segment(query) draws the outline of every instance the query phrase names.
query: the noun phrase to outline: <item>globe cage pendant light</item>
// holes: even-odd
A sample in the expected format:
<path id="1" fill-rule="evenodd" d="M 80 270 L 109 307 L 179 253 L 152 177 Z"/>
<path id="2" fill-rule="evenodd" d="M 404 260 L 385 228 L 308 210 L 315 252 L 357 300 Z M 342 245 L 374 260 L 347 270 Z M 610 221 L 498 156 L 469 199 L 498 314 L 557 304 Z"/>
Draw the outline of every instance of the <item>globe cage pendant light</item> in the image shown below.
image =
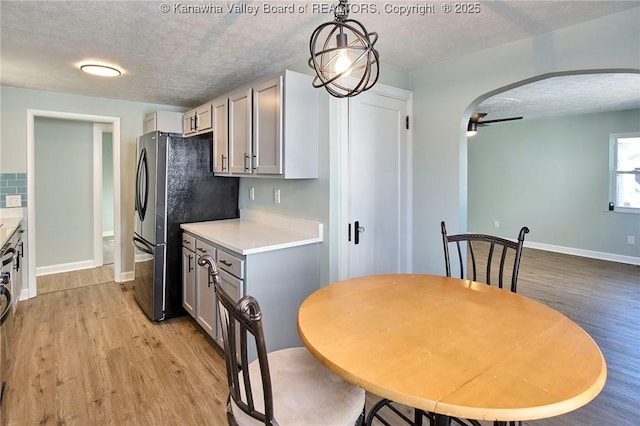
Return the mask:
<path id="1" fill-rule="evenodd" d="M 314 30 L 310 39 L 310 53 L 309 66 L 315 70 L 316 74 L 313 80 L 313 87 L 318 88 L 323 87 L 333 96 L 340 98 L 351 97 L 369 89 L 375 85 L 379 76 L 379 54 L 373 47 L 379 36 L 374 32 L 368 33 L 362 24 L 357 21 L 348 19 L 349 8 L 346 0 L 340 0 L 335 9 L 335 21 L 322 24 Z"/>

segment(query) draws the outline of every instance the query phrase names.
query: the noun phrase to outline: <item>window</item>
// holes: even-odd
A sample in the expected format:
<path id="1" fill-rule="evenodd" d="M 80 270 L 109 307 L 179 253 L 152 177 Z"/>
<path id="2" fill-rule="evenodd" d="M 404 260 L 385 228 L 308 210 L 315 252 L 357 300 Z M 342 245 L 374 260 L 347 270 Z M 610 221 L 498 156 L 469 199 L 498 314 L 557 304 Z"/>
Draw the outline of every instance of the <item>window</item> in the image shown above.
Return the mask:
<path id="1" fill-rule="evenodd" d="M 640 133 L 630 133 L 626 134 L 612 134 L 610 139 L 611 189 L 610 200 L 614 205 L 614 210 L 626 212 L 640 213 Z"/>

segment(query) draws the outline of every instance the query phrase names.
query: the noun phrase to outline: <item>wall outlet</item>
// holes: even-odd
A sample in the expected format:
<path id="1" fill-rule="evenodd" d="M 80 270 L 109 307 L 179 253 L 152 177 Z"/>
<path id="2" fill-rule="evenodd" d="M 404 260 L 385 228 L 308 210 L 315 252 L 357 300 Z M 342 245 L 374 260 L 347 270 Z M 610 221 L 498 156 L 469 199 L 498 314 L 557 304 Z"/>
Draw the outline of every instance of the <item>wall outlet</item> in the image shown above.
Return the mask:
<path id="1" fill-rule="evenodd" d="M 280 189 L 276 188 L 275 190 L 274 188 L 274 203 L 279 204 L 280 204 Z"/>
<path id="2" fill-rule="evenodd" d="M 250 201 L 254 201 L 255 199 L 255 189 L 254 187 L 250 187 L 249 190 L 249 199 Z"/>
<path id="3" fill-rule="evenodd" d="M 21 196 L 22 195 L 6 195 L 5 202 L 6 202 L 6 206 L 7 208 L 12 207 L 22 207 Z"/>
<path id="4" fill-rule="evenodd" d="M 493 223 L 493 227 L 495 228 L 499 228 L 500 224 L 498 220 L 494 220 Z"/>
<path id="5" fill-rule="evenodd" d="M 628 235 L 627 238 L 627 244 L 632 245 L 636 244 L 635 243 L 635 236 L 631 235 Z"/>

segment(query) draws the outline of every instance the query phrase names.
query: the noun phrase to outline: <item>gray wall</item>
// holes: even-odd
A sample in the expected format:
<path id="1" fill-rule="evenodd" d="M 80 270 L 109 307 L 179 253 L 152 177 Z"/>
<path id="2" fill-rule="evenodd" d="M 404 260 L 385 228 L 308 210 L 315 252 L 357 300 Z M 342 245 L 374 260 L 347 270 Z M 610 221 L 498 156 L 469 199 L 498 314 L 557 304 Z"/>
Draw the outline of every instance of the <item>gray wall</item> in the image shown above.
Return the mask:
<path id="1" fill-rule="evenodd" d="M 93 127 L 91 123 L 36 117 L 34 125 L 35 203 L 37 207 L 35 217 L 36 243 L 36 267 L 48 266 L 93 260 Z"/>
<path id="2" fill-rule="evenodd" d="M 241 208 L 249 208 L 318 221 L 324 224 L 324 235 L 321 253 L 321 283 L 329 283 L 338 277 L 338 262 L 337 255 L 339 242 L 337 238 L 331 239 L 332 226 L 338 221 L 332 216 L 332 212 L 337 213 L 339 206 L 331 206 L 331 191 L 337 189 L 338 169 L 338 160 L 336 156 L 336 147 L 332 147 L 332 136 L 333 126 L 336 122 L 336 117 L 330 117 L 330 104 L 333 100 L 324 89 L 318 89 L 320 93 L 319 132 L 319 179 L 291 180 L 260 178 L 241 178 L 239 204 Z M 407 72 L 383 63 L 379 84 L 384 84 L 405 89 L 411 89 Z M 306 63 L 292 65 L 289 69 L 311 75 L 313 71 Z M 276 187 L 281 190 L 281 204 L 275 204 L 273 200 L 273 191 Z M 250 186 L 255 188 L 255 200 L 250 201 L 248 195 Z"/>
<path id="3" fill-rule="evenodd" d="M 546 74 L 582 70 L 640 69 L 640 53 L 638 49 L 640 10 L 635 9 L 492 49 L 439 64 L 425 64 L 425 68 L 410 74 L 383 64 L 381 83 L 414 90 L 413 181 L 413 266 L 417 272 L 443 273 L 439 222 L 445 219 L 452 233 L 467 229 L 467 169 L 466 122 L 473 107 L 486 97 Z M 22 172 L 26 170 L 26 108 L 105 115 L 121 117 L 122 149 L 121 160 L 122 178 L 123 270 L 133 270 L 133 250 L 130 244 L 133 226 L 133 181 L 135 162 L 135 139 L 142 131 L 142 122 L 144 115 L 157 109 L 172 109 L 172 107 L 3 87 L 0 91 L 2 135 L 2 156 L 0 168 L 3 172 Z M 327 95 L 323 95 L 322 122 L 328 122 L 327 135 L 321 136 L 321 180 L 313 182 L 285 182 L 282 187 L 282 203 L 276 206 L 270 200 L 273 181 L 263 180 L 256 182 L 256 202 L 248 203 L 245 188 L 253 183 L 246 181 L 242 184 L 241 205 L 320 220 L 327 225 L 336 208 L 330 204 L 328 191 L 334 189 L 333 153 L 327 145 L 322 145 L 331 132 L 332 119 L 329 115 Z M 338 242 L 324 243 L 324 258 Z"/>
<path id="4" fill-rule="evenodd" d="M 414 107 L 415 117 L 413 157 L 413 198 L 414 236 L 413 259 L 414 270 L 418 272 L 444 273 L 439 225 L 441 220 L 446 220 L 450 232 L 466 231 L 467 227 L 467 154 L 466 125 L 472 109 L 484 99 L 494 94 L 550 74 L 586 70 L 640 69 L 640 51 L 637 44 L 640 39 L 640 10 L 635 9 L 552 32 L 439 64 L 413 73 Z"/>
<path id="5" fill-rule="evenodd" d="M 27 109 L 109 116 L 121 118 L 120 164 L 121 172 L 121 213 L 122 269 L 124 273 L 133 271 L 134 251 L 131 243 L 133 235 L 134 187 L 136 138 L 143 133 L 143 119 L 146 114 L 159 110 L 185 111 L 186 108 L 75 95 L 0 86 L 0 106 L 2 113 L 0 118 L 2 155 L 0 159 L 0 170 L 4 173 L 26 173 L 27 158 L 26 147 Z"/>
<path id="6" fill-rule="evenodd" d="M 629 256 L 640 257 L 640 245 L 627 245 L 627 235 L 634 235 L 640 242 L 640 215 L 608 212 L 609 192 L 609 137 L 611 133 L 622 133 L 640 130 L 640 110 L 546 118 L 500 123 L 481 128 L 478 134 L 469 140 L 468 211 L 468 230 L 476 232 L 497 234 L 507 238 L 515 238 L 521 226 L 526 225 L 532 232 L 525 238 L 532 242 L 568 248 Z M 493 220 L 499 220 L 499 229 L 493 228 Z"/>

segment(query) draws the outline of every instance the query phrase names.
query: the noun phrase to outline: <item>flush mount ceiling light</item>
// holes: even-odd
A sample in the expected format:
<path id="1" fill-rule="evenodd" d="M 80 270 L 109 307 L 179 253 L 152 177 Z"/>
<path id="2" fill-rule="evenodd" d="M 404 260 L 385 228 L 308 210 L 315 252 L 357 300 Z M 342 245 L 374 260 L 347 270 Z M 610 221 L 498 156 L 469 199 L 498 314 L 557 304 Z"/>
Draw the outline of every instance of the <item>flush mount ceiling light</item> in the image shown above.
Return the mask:
<path id="1" fill-rule="evenodd" d="M 309 66 L 315 69 L 316 75 L 313 80 L 313 86 L 317 88 L 323 87 L 333 96 L 341 98 L 354 96 L 373 87 L 378 80 L 379 72 L 379 54 L 373 47 L 377 40 L 378 36 L 375 32 L 368 33 L 364 26 L 357 21 L 348 19 L 349 9 L 347 0 L 340 0 L 335 9 L 335 21 L 325 23 L 316 28 L 310 39 L 310 53 Z"/>
<path id="2" fill-rule="evenodd" d="M 94 75 L 105 77 L 116 77 L 121 75 L 122 73 L 121 71 L 113 66 L 100 64 L 84 64 L 79 67 L 83 72 Z"/>

